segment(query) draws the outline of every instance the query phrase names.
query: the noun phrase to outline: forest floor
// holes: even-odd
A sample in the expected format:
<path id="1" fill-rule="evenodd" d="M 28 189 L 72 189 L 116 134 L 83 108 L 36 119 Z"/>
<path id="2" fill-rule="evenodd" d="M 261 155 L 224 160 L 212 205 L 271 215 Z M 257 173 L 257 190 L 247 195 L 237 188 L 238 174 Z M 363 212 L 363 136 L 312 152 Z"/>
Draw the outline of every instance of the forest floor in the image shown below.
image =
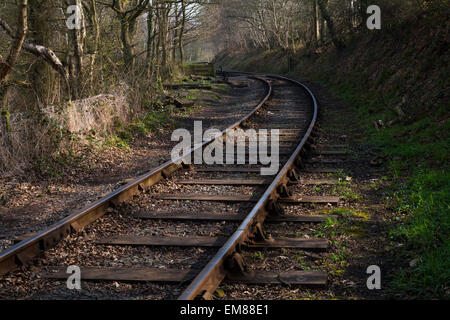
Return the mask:
<path id="1" fill-rule="evenodd" d="M 381 151 L 369 140 L 354 109 L 331 93 L 327 87 L 303 80 L 315 93 L 319 100 L 322 114 L 319 122 L 321 130 L 320 141 L 330 145 L 343 143 L 349 145 L 349 156 L 345 158 L 342 165 L 343 171 L 338 173 L 339 184 L 331 189 L 332 195 L 339 195 L 343 202 L 336 208 L 328 208 L 317 212 L 331 215 L 335 217 L 320 225 L 314 236 L 327 238 L 330 242 L 330 250 L 320 263 L 329 274 L 329 287 L 323 291 L 306 291 L 306 299 L 409 299 L 414 297 L 402 292 L 393 291 L 389 284 L 400 267 L 409 267 L 410 261 L 397 255 L 397 250 L 404 245 L 400 241 L 393 241 L 390 234 L 396 215 L 395 210 L 389 200 L 391 195 L 389 170 L 376 160 Z M 379 266 L 381 273 L 381 289 L 368 289 L 367 282 L 372 273 L 367 271 L 369 266 Z"/>
<path id="2" fill-rule="evenodd" d="M 157 129 L 143 134 L 132 132 L 132 136 L 127 140 L 117 138 L 100 147 L 87 144 L 81 147 L 72 159 L 67 160 L 59 166 L 48 169 L 48 174 L 32 171 L 23 174 L 0 178 L 0 251 L 12 245 L 17 238 L 27 234 L 39 231 L 110 193 L 141 175 L 169 160 L 171 150 L 177 142 L 171 142 L 171 134 L 175 128 L 185 128 L 192 131 L 194 121 L 202 121 L 204 129 L 210 127 L 222 129 L 236 121 L 252 108 L 262 97 L 264 88 L 259 82 L 253 82 L 251 88 L 234 88 L 222 83 L 214 84 L 210 90 L 189 89 L 189 96 L 195 100 L 195 106 L 183 110 L 177 109 L 157 124 Z"/>

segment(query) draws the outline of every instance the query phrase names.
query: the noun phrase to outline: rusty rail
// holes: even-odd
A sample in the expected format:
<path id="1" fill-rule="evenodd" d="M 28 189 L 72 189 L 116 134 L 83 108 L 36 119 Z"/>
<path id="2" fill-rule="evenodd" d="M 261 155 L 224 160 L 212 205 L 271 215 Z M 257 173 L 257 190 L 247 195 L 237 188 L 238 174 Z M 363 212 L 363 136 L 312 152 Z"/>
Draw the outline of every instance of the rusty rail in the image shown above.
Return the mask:
<path id="1" fill-rule="evenodd" d="M 183 166 L 183 160 L 186 156 L 186 154 L 173 160 L 169 161 L 141 176 L 135 180 L 93 203 L 81 211 L 70 215 L 35 235 L 14 245 L 0 253 L 0 276 L 5 274 L 24 265 L 32 259 L 36 257 L 46 250 L 54 246 L 61 240 L 69 234 L 79 231 L 105 214 L 108 208 L 126 200 L 145 189 L 155 184 Z M 221 132 L 225 135 L 231 130 L 237 127 L 251 116 L 260 108 L 265 104 L 272 94 L 272 87 L 271 83 L 259 77 L 251 76 L 253 78 L 263 82 L 267 87 L 266 95 L 264 97 L 250 113 Z M 192 154 L 197 150 L 206 146 L 218 138 L 214 137 L 191 149 L 187 154 Z"/>
<path id="2" fill-rule="evenodd" d="M 280 76 L 270 75 L 271 77 L 291 82 L 298 85 L 306 91 L 311 98 L 314 110 L 313 116 L 310 124 L 304 136 L 286 163 L 266 190 L 263 195 L 248 215 L 235 232 L 206 266 L 202 270 L 179 297 L 178 300 L 192 300 L 200 296 L 205 299 L 210 298 L 218 286 L 225 278 L 233 265 L 234 260 L 241 250 L 241 245 L 250 240 L 258 231 L 258 229 L 264 221 L 269 213 L 270 202 L 275 202 L 280 197 L 279 188 L 287 183 L 289 171 L 294 167 L 296 159 L 300 156 L 301 152 L 311 135 L 315 126 L 318 115 L 318 105 L 317 100 L 312 91 L 303 84 L 297 81 Z"/>

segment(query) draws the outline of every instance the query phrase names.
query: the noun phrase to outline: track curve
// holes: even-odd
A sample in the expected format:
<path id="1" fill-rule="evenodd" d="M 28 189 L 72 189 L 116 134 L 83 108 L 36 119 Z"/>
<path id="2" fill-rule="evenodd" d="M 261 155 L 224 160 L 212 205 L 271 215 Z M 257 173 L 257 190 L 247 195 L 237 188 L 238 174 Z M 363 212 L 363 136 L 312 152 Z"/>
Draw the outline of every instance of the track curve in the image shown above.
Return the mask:
<path id="1" fill-rule="evenodd" d="M 216 167 L 205 165 L 189 165 L 184 155 L 163 164 L 79 212 L 73 214 L 50 227 L 0 253 L 0 276 L 20 267 L 56 245 L 68 236 L 86 228 L 105 215 L 110 207 L 121 211 L 121 216 L 128 214 L 131 207 L 122 210 L 124 203 L 151 203 L 159 209 L 154 212 L 134 213 L 131 217 L 139 222 L 132 226 L 115 226 L 106 233 L 114 236 L 107 238 L 96 237 L 90 245 L 95 246 L 196 247 L 219 248 L 200 262 L 196 260 L 192 265 L 200 264 L 202 269 L 192 268 L 177 270 L 157 270 L 139 266 L 134 271 L 123 268 L 94 268 L 86 266 L 82 279 L 106 281 L 133 281 L 180 282 L 184 284 L 181 294 L 176 293 L 168 296 L 182 300 L 191 300 L 200 297 L 206 299 L 212 298 L 217 287 L 226 279 L 245 280 L 249 277 L 255 279 L 254 274 L 246 269 L 240 253 L 246 248 L 257 247 L 292 246 L 300 248 L 326 249 L 326 241 L 307 240 L 277 241 L 265 237 L 262 226 L 268 218 L 272 221 L 317 222 L 323 221 L 323 217 L 289 217 L 282 214 L 281 202 L 301 202 L 305 199 L 292 199 L 287 185 L 298 180 L 298 168 L 304 167 L 303 159 L 312 151 L 312 145 L 317 134 L 317 122 L 319 111 L 318 101 L 310 89 L 298 81 L 276 75 L 251 74 L 233 72 L 226 75 L 243 75 L 266 84 L 266 94 L 246 116 L 220 132 L 225 142 L 228 134 L 235 128 L 278 129 L 286 139 L 280 163 L 281 167 L 273 177 L 261 179 L 237 178 L 231 173 L 248 172 L 260 172 L 261 164 L 228 165 Z M 140 236 L 143 231 L 131 236 L 132 229 L 140 225 L 139 219 L 178 221 L 229 221 L 229 226 L 223 228 L 231 233 L 228 237 L 182 236 Z M 170 194 L 162 194 L 157 187 L 160 183 L 177 184 L 176 190 L 196 190 L 186 186 L 193 185 L 208 190 L 209 194 L 176 194 L 169 188 Z M 293 273 L 294 278 L 303 283 L 326 283 L 326 273 Z M 184 211 L 166 212 L 163 208 L 176 206 L 183 201 L 207 203 Z M 66 279 L 67 275 L 60 265 L 46 275 L 51 279 Z M 189 155 L 201 150 L 216 141 L 218 137 L 204 141 L 201 145 L 190 149 Z M 225 207 L 222 203 L 233 203 L 226 214 L 213 215 Z M 295 103 L 288 99 L 282 101 L 287 94 L 297 98 Z M 201 209 L 209 206 L 211 212 L 203 213 Z M 123 219 L 116 224 L 126 224 L 128 219 Z M 209 189 L 209 185 L 226 186 Z M 217 176 L 204 176 L 202 172 Z M 176 200 L 175 205 L 165 203 Z M 215 189 L 221 194 L 212 194 Z M 200 234 L 211 232 L 200 230 Z"/>

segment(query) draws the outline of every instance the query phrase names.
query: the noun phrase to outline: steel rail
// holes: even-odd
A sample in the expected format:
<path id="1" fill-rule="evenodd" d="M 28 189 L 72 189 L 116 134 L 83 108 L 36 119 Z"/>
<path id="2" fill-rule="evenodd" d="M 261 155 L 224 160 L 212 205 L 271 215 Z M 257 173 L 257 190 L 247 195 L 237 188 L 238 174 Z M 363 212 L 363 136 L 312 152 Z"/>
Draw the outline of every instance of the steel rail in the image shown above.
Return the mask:
<path id="1" fill-rule="evenodd" d="M 287 81 L 298 85 L 307 92 L 313 103 L 314 113 L 310 124 L 304 136 L 286 163 L 266 190 L 260 199 L 245 219 L 234 233 L 225 244 L 221 247 L 217 253 L 195 278 L 179 297 L 178 300 L 192 300 L 200 296 L 204 298 L 209 298 L 227 275 L 226 262 L 232 255 L 240 252 L 240 246 L 246 242 L 254 233 L 258 223 L 263 223 L 268 214 L 267 204 L 271 201 L 276 201 L 280 196 L 277 191 L 278 186 L 286 183 L 289 170 L 293 168 L 296 160 L 312 133 L 316 123 L 318 115 L 318 103 L 316 97 L 307 86 L 295 80 L 280 76 L 274 75 L 269 76 L 274 78 Z"/>
<path id="2" fill-rule="evenodd" d="M 186 156 L 192 154 L 197 150 L 202 149 L 220 137 L 220 136 L 210 138 L 199 145 L 192 148 L 188 153 L 166 162 L 158 167 L 152 170 L 104 197 L 96 201 L 80 211 L 72 214 L 32 236 L 8 248 L 0 253 L 0 276 L 1 276 L 24 265 L 32 259 L 38 256 L 46 250 L 52 247 L 69 234 L 80 230 L 105 214 L 108 208 L 126 200 L 158 182 L 183 166 Z M 272 86 L 270 82 L 264 79 L 254 76 L 250 77 L 263 82 L 267 88 L 265 96 L 260 101 L 248 114 L 221 132 L 223 136 L 239 126 L 265 104 L 272 94 Z"/>

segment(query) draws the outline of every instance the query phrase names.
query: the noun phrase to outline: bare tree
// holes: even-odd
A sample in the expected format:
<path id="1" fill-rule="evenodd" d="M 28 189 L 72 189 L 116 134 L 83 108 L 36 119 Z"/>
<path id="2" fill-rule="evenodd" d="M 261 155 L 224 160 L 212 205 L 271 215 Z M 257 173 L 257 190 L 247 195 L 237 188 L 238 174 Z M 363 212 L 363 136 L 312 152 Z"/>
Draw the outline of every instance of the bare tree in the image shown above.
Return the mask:
<path id="1" fill-rule="evenodd" d="M 127 66 L 133 66 L 135 59 L 134 44 L 133 42 L 136 30 L 138 17 L 142 15 L 146 9 L 148 4 L 149 4 L 149 0 L 133 0 L 129 1 L 123 0 L 113 0 L 109 7 L 115 11 L 120 22 L 121 33 L 121 37 L 123 54 L 123 60 Z"/>

